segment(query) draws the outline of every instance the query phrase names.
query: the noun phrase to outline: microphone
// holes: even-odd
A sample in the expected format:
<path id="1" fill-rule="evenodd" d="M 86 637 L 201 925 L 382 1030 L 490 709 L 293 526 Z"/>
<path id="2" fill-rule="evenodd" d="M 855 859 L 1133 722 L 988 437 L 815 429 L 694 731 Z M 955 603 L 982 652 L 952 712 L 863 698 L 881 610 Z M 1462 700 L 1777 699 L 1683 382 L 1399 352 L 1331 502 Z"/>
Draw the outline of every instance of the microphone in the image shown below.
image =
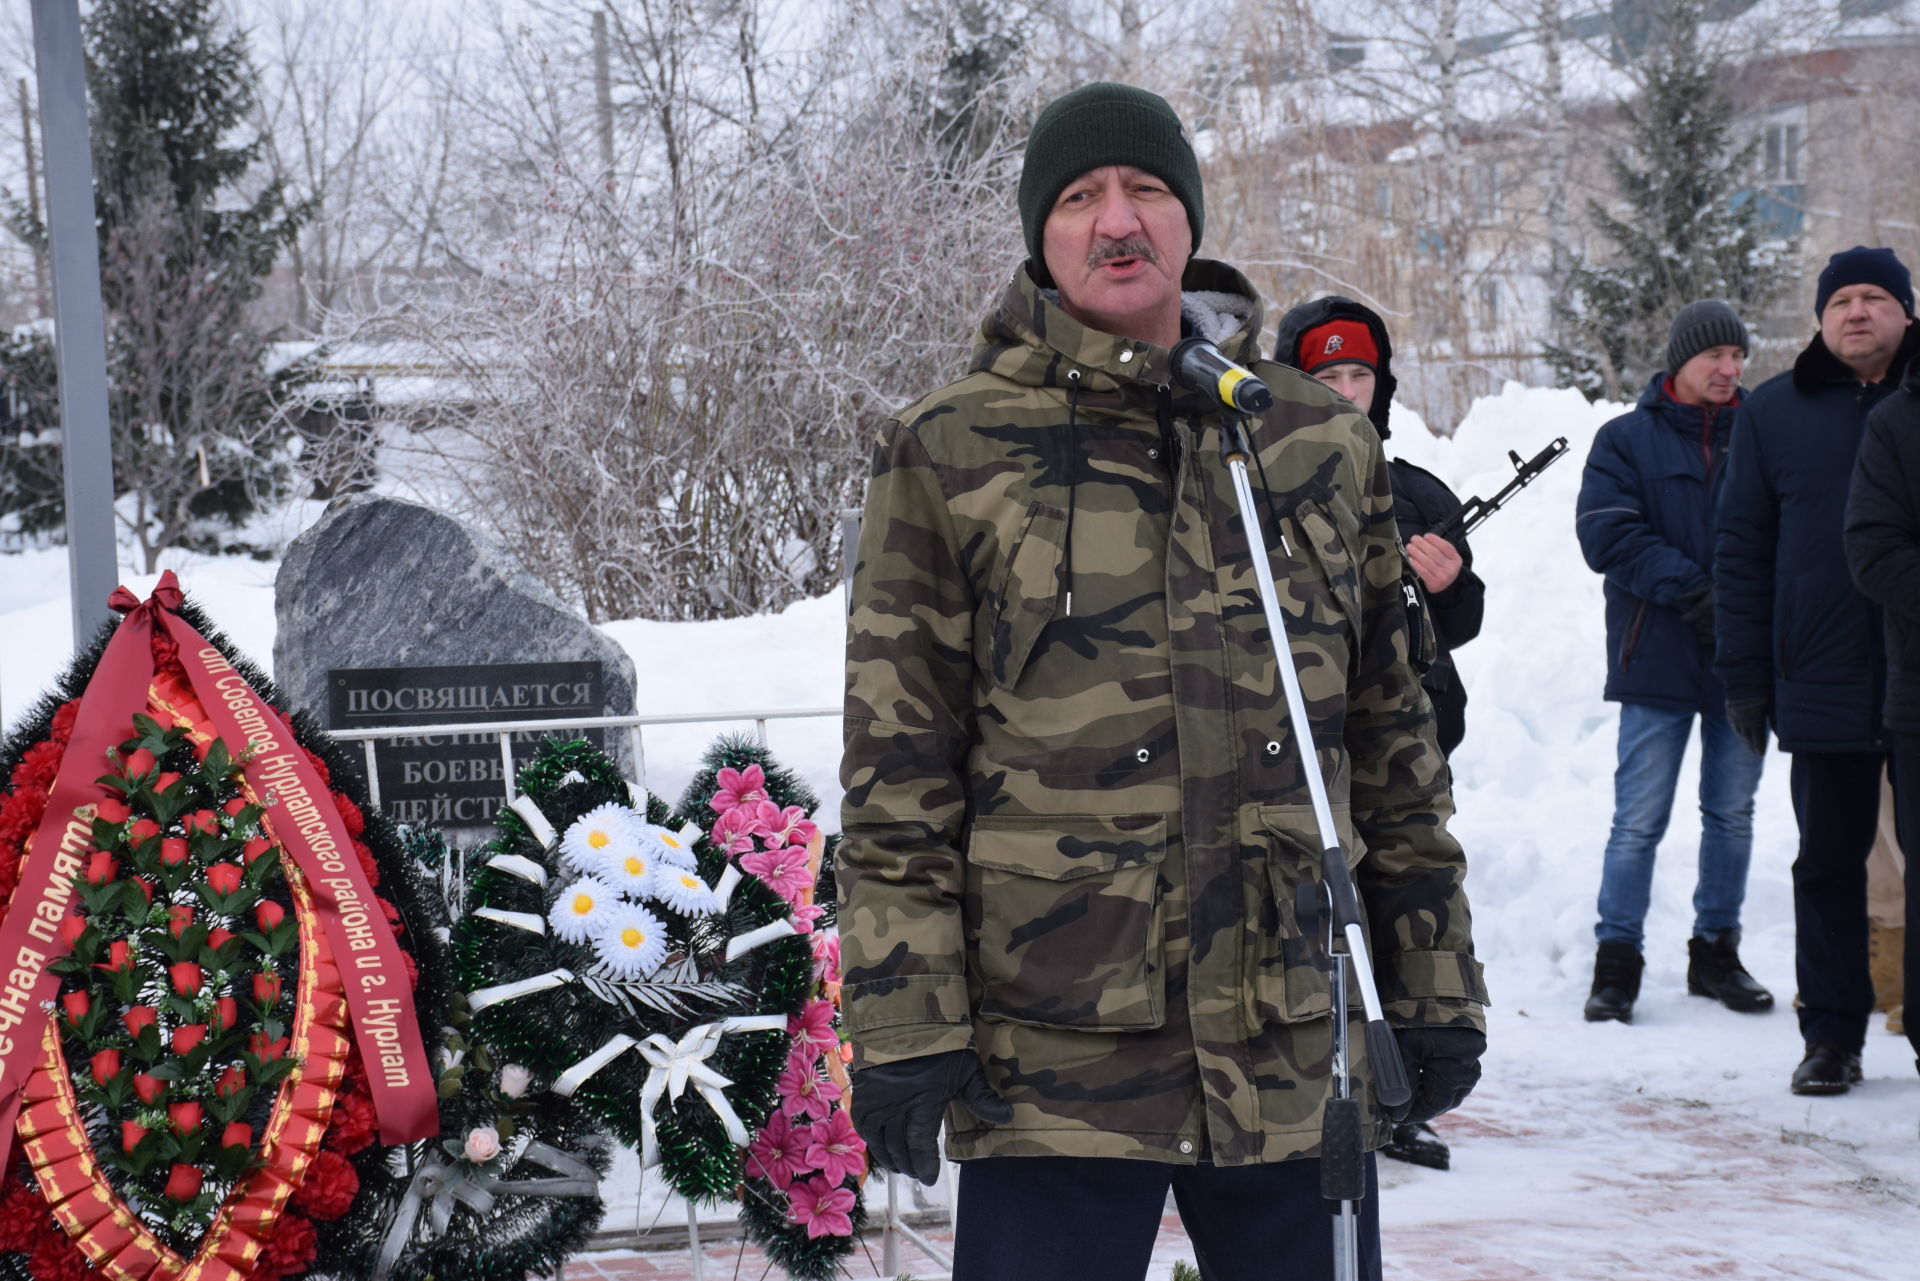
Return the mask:
<path id="1" fill-rule="evenodd" d="M 1172 376 L 1184 387 L 1216 397 L 1228 410 L 1241 414 L 1258 414 L 1273 406 L 1274 398 L 1267 385 L 1245 368 L 1229 359 L 1213 343 L 1196 336 L 1184 339 L 1171 350 Z"/>

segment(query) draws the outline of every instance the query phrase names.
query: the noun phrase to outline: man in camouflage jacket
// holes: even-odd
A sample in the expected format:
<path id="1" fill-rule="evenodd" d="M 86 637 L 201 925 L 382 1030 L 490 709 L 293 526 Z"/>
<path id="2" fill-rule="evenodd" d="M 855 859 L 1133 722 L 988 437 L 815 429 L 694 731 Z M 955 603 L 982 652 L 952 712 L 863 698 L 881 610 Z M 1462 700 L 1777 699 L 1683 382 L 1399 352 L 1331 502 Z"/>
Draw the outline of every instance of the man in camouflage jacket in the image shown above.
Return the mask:
<path id="1" fill-rule="evenodd" d="M 1277 580 L 1334 814 L 1368 914 L 1375 972 L 1427 1112 L 1454 1105 L 1477 1076 L 1485 993 L 1471 943 L 1460 849 L 1448 834 L 1449 778 L 1413 664 L 1384 452 L 1366 418 L 1320 382 L 1257 358 L 1262 309 L 1248 280 L 1224 264 L 1188 259 L 1203 224 L 1198 168 L 1168 104 L 1136 89 L 1094 84 L 1050 104 L 1030 136 L 1020 202 L 1032 256 L 984 322 L 968 374 L 885 423 L 877 446 L 852 588 L 839 875 L 846 1021 L 854 1047 L 854 1115 L 878 1165 L 933 1178 L 932 1131 L 945 1108 L 949 1154 L 963 1164 L 955 1278 L 1139 1276 L 1171 1177 L 1207 1279 L 1274 1274 L 1272 1198 L 1286 1195 L 1311 1211 L 1286 1248 L 1308 1261 L 1330 1236 L 1316 1186 L 1322 1110 L 1330 1092 L 1332 1030 L 1318 851 L 1301 747 L 1287 712 L 1220 443 L 1218 405 L 1172 386 L 1169 349 L 1183 331 L 1202 334 L 1269 383 L 1279 403 L 1250 425 Z M 1231 1206 L 1233 1189 L 1181 1182 L 1198 1167 L 1210 1175 L 1286 1169 L 1295 1192 L 1250 1185 L 1253 1208 L 1201 1241 L 1207 1206 Z M 1068 1184 L 1101 1188 L 1101 1232 L 1074 1233 Z M 1179 314 L 1125 312 L 1163 277 Z M 970 1197 L 975 1170 L 1010 1169 L 1028 1178 Z M 1114 1167 L 1158 1172 L 1146 1190 L 1100 1182 Z M 1110 1239 L 1134 1242 L 1139 1264 L 1092 1261 Z M 1370 1148 L 1384 1141 L 1388 1123 L 1364 1087 Z M 1116 1227 L 1121 1205 L 1145 1207 Z"/>

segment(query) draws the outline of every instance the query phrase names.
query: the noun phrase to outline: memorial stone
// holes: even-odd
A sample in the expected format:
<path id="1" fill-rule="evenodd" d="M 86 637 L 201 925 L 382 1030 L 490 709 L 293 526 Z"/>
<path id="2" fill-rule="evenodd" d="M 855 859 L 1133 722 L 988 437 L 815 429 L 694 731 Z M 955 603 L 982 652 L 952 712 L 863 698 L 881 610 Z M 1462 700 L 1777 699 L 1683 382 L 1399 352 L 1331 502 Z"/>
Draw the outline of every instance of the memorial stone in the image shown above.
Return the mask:
<path id="1" fill-rule="evenodd" d="M 357 495 L 337 502 L 290 546 L 276 580 L 275 678 L 288 700 L 333 730 L 588 718 L 633 713 L 635 693 L 634 669 L 624 650 L 564 605 L 551 590 L 525 572 L 497 541 L 442 513 L 409 501 Z M 426 734 L 378 741 L 378 793 L 382 808 L 397 821 L 458 829 L 488 826 L 505 797 L 505 769 L 497 734 Z M 630 739 L 625 731 L 588 730 L 560 735 L 588 737 L 631 774 Z M 545 733 L 519 732 L 510 739 L 515 766 L 524 763 Z"/>

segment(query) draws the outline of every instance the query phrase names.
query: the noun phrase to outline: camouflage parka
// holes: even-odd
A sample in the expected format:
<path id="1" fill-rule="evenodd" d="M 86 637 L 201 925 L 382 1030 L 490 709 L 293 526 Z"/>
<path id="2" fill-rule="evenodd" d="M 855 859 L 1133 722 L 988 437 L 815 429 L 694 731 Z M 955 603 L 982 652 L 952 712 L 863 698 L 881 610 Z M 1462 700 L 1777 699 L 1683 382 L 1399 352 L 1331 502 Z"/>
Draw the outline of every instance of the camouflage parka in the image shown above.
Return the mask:
<path id="1" fill-rule="evenodd" d="M 948 1114 L 949 1154 L 1102 1156 L 1235 1165 L 1317 1154 L 1331 1061 L 1330 1001 L 1315 824 L 1220 443 L 1221 416 L 1197 396 L 1170 388 L 1168 350 L 1080 326 L 1022 272 L 984 323 L 968 374 L 883 424 L 875 455 L 851 594 L 839 878 L 846 1020 L 859 1067 L 972 1046 L 1016 1119 L 990 1128 L 956 1102 Z M 1224 264 L 1194 261 L 1184 281 L 1186 321 L 1268 382 L 1279 404 L 1250 426 L 1273 516 L 1274 568 L 1338 825 L 1364 901 L 1383 999 L 1395 1024 L 1485 1027 L 1458 846 L 1448 834 L 1449 779 L 1409 649 L 1385 456 L 1369 421 L 1318 381 L 1258 358 L 1260 307 L 1249 282 Z M 1363 1088 L 1374 1146 L 1388 1128 Z"/>

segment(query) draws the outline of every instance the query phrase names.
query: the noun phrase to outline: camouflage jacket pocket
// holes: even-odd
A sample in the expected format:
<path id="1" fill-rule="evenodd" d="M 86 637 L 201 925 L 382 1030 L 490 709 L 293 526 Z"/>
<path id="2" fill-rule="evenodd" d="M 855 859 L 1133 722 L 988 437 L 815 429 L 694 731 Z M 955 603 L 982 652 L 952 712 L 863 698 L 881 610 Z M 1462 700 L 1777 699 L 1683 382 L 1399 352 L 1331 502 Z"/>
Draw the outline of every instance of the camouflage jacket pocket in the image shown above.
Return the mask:
<path id="1" fill-rule="evenodd" d="M 1160 866 L 1165 854 L 1166 822 L 1162 815 L 977 817 L 968 841 L 967 928 L 981 1016 L 1029 1025 L 1103 1031 L 1158 1028 L 1164 1019 L 1164 908 Z"/>
<path id="2" fill-rule="evenodd" d="M 1309 806 L 1261 806 L 1258 812 L 1266 854 L 1254 889 L 1268 899 L 1251 918 L 1255 923 L 1247 992 L 1256 1018 L 1269 1023 L 1292 1023 L 1326 1016 L 1331 1008 L 1325 937 L 1327 913 L 1317 841 L 1312 837 L 1313 819 Z M 1335 811 L 1337 833 L 1350 855 L 1356 847 L 1349 811 L 1343 806 Z"/>
<path id="3" fill-rule="evenodd" d="M 997 572 L 985 603 L 993 616 L 984 633 L 988 649 L 984 665 L 998 689 L 1013 690 L 1039 637 L 1058 606 L 1062 585 L 1060 580 L 1067 515 L 1058 507 L 1036 502 L 1030 505 L 1020 530 Z"/>
<path id="4" fill-rule="evenodd" d="M 1308 497 L 1295 506 L 1291 521 L 1304 553 L 1311 563 L 1302 563 L 1298 556 L 1291 558 L 1296 569 L 1291 578 L 1296 599 L 1322 600 L 1331 595 L 1331 606 L 1346 623 L 1352 636 L 1351 647 L 1357 652 L 1361 625 L 1359 562 L 1340 527 L 1340 523 L 1320 498 Z"/>

